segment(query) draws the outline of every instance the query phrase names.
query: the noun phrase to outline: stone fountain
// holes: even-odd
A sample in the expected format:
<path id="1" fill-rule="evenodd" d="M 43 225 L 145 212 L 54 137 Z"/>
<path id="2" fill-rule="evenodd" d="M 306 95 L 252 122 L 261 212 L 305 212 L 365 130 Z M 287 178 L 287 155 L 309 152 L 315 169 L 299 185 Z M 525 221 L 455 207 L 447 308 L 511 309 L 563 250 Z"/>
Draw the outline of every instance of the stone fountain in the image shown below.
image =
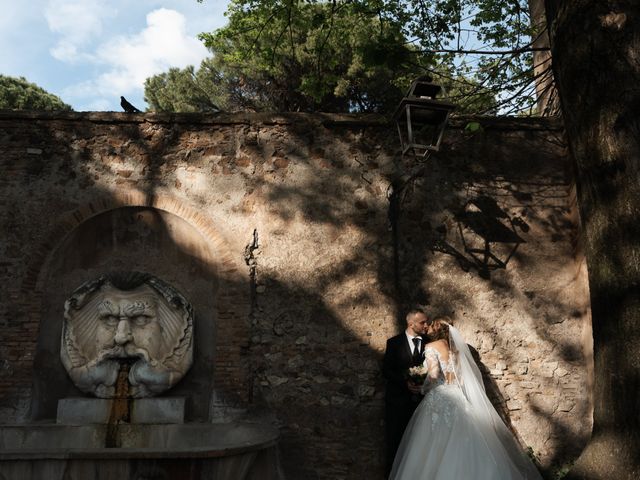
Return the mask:
<path id="1" fill-rule="evenodd" d="M 277 455 L 277 429 L 265 421 L 247 418 L 223 422 L 185 422 L 185 397 L 166 395 L 187 373 L 194 361 L 194 316 L 192 306 L 180 292 L 157 277 L 137 272 L 128 272 L 101 276 L 80 286 L 65 302 L 60 347 L 60 359 L 73 384 L 87 396 L 59 399 L 56 423 L 37 423 L 25 425 L 5 425 L 0 427 L 0 480 L 44 479 L 49 480 L 148 480 L 155 479 L 268 480 L 281 478 Z"/>

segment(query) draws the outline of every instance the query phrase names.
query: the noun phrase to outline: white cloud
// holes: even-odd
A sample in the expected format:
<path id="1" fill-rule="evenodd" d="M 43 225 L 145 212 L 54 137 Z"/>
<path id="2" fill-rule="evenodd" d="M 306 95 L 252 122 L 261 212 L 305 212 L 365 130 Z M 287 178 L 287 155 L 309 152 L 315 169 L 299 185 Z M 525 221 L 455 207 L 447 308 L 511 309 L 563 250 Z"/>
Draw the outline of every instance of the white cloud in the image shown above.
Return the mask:
<path id="1" fill-rule="evenodd" d="M 76 45 L 70 42 L 62 40 L 57 43 L 55 47 L 51 48 L 50 51 L 51 55 L 55 58 L 62 61 L 73 62 L 79 59 L 78 51 Z"/>
<path id="2" fill-rule="evenodd" d="M 58 60 L 71 63 L 86 59 L 86 55 L 78 56 L 79 49 L 87 45 L 89 41 L 103 34 L 103 20 L 115 16 L 115 11 L 107 7 L 99 0 L 49 0 L 45 10 L 45 15 L 50 31 L 61 36 L 57 44 L 50 51 L 51 55 Z"/>
<path id="3" fill-rule="evenodd" d="M 165 71 L 172 67 L 184 68 L 188 65 L 198 65 L 209 53 L 199 40 L 187 34 L 185 17 L 177 11 L 162 8 L 153 11 L 146 16 L 147 26 L 139 34 L 115 37 L 98 47 L 93 56 L 95 61 L 107 67 L 106 71 L 93 80 L 72 86 L 65 91 L 67 95 L 77 97 L 101 95 L 107 96 L 122 95 L 133 92 L 141 92 L 146 78 Z"/>
<path id="4" fill-rule="evenodd" d="M 130 37 L 119 37 L 103 47 L 97 57 L 114 67 L 108 76 L 114 79 L 118 76 L 134 79 L 139 83 L 149 76 L 165 70 L 170 67 L 184 67 L 190 64 L 199 64 L 201 60 L 207 56 L 207 51 L 200 41 L 186 34 L 186 21 L 184 16 L 176 11 L 163 8 L 152 12 L 147 15 L 147 26 L 140 34 Z"/>
<path id="5" fill-rule="evenodd" d="M 59 96 L 78 110 L 119 110 L 119 96 L 123 94 L 139 108 L 144 108 L 143 93 L 144 79 L 172 67 L 183 67 L 189 64 L 197 65 L 209 54 L 195 37 L 198 32 L 215 30 L 227 22 L 223 14 L 231 0 L 208 0 L 202 3 L 191 0 L 0 0 L 0 44 L 3 48 L 0 58 L 0 72 L 6 75 L 22 76 Z"/>

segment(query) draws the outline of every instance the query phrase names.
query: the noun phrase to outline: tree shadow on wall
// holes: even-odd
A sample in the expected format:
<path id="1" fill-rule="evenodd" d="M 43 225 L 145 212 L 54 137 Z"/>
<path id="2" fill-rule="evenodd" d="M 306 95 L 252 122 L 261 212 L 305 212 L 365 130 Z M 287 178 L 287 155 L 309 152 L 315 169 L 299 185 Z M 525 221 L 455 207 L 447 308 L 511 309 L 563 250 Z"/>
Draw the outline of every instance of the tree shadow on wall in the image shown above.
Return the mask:
<path id="1" fill-rule="evenodd" d="M 498 205 L 494 199 L 488 196 L 480 196 L 468 200 L 454 215 L 459 243 L 462 248 L 458 249 L 446 240 L 446 225 L 436 227 L 437 237 L 434 241 L 432 250 L 450 255 L 454 257 L 464 272 L 475 269 L 480 277 L 484 279 L 489 279 L 492 270 L 505 269 L 520 245 L 526 241 L 517 233 L 516 226 L 526 233 L 529 229 L 528 224 L 519 217 L 512 218 L 502 209 Z"/>
<path id="2" fill-rule="evenodd" d="M 270 263 L 256 252 L 255 301 L 246 328 L 245 358 L 254 374 L 250 385 L 240 386 L 251 390 L 254 402 L 274 412 L 281 426 L 284 465 L 291 478 L 345 478 L 382 476 L 382 406 L 383 382 L 379 371 L 380 351 L 371 341 L 381 331 L 402 330 L 404 306 L 417 301 L 439 307 L 443 302 L 460 305 L 471 302 L 466 291 L 452 289 L 444 300 L 436 298 L 421 284 L 430 261 L 433 231 L 429 225 L 439 225 L 439 216 L 451 212 L 449 204 L 439 200 L 420 207 L 418 214 L 412 206 L 417 197 L 411 196 L 397 218 L 399 241 L 394 249 L 389 222 L 386 188 L 398 173 L 387 166 L 397 152 L 395 135 L 386 127 L 307 122 L 299 117 L 279 125 L 232 123 L 208 126 L 204 136 L 202 126 L 185 123 L 155 124 L 149 132 L 138 122 L 121 128 L 122 143 L 114 147 L 113 157 L 131 155 L 143 162 L 139 171 L 129 173 L 103 167 L 100 173 L 121 179 L 122 184 L 140 187 L 151 196 L 175 187 L 185 194 L 183 180 L 168 167 L 181 164 L 195 170 L 210 172 L 208 188 L 214 192 L 226 178 L 241 178 L 245 193 L 225 213 L 235 211 L 247 225 L 247 246 L 253 241 L 251 201 L 280 221 L 280 226 L 270 231 L 271 240 L 293 234 L 291 229 L 302 218 L 309 235 L 308 258 L 294 258 L 292 262 L 314 261 L 324 256 L 347 235 L 355 247 L 335 261 L 330 257 L 319 263 L 312 279 L 297 276 L 284 279 L 266 266 Z M 82 203 L 88 196 L 110 194 L 110 189 L 95 185 L 92 155 L 99 146 L 88 144 L 79 164 L 67 165 L 75 175 L 69 186 L 86 185 L 69 203 Z M 463 192 L 471 181 L 441 167 L 440 178 L 450 179 L 449 185 L 440 184 L 440 191 Z M 251 294 L 250 268 L 234 275 L 231 288 Z M 336 289 L 355 280 L 360 286 L 352 298 L 339 298 Z M 57 140 L 53 129 L 44 143 L 57 142 L 58 156 L 70 156 L 68 145 Z M 191 205 L 206 211 L 208 197 L 189 192 Z M 381 302 L 387 302 L 392 313 L 385 319 L 368 318 L 366 314 L 379 312 Z M 417 185 L 417 190 L 435 191 L 431 180 Z M 137 142 L 126 142 L 131 129 L 139 129 Z M 86 138 L 95 138 L 96 130 L 82 126 Z M 446 147 L 438 158 L 448 158 L 452 153 Z M 371 271 L 375 282 L 361 284 Z M 399 282 L 395 282 L 393 271 L 398 268 Z M 549 335 L 544 341 L 555 342 Z M 508 284 L 500 289 L 514 288 Z"/>
<path id="3" fill-rule="evenodd" d="M 384 470 L 378 458 L 382 458 L 382 382 L 379 372 L 380 352 L 371 346 L 371 326 L 368 335 L 355 332 L 335 311 L 336 303 L 327 301 L 330 287 L 358 276 L 371 267 L 380 272 L 382 289 L 392 293 L 389 256 L 377 246 L 387 244 L 386 211 L 378 212 L 374 220 L 367 220 L 370 211 L 348 202 L 350 188 L 341 198 L 348 207 L 345 211 L 328 196 L 322 197 L 329 185 L 325 182 L 306 184 L 289 196 L 269 187 L 268 178 L 261 177 L 247 186 L 247 191 L 262 185 L 265 190 L 264 204 L 281 205 L 276 211 L 287 222 L 292 200 L 296 202 L 295 215 L 304 214 L 307 221 L 346 223 L 361 231 L 367 244 L 319 272 L 317 283 L 327 287 L 314 290 L 302 278 L 283 280 L 266 272 L 257 256 L 258 288 L 251 284 L 250 269 L 236 272 L 226 289 L 257 295 L 249 318 L 234 319 L 244 324 L 245 338 L 240 340 L 244 354 L 242 360 L 252 373 L 250 384 L 236 387 L 249 392 L 255 406 L 263 406 L 277 416 L 282 433 L 281 444 L 287 473 L 294 478 L 338 478 L 364 474 L 374 477 Z M 40 170 L 42 187 L 55 176 L 51 170 L 66 170 L 66 180 L 49 192 L 62 201 L 51 201 L 43 194 L 33 196 L 25 217 L 18 222 L 21 229 L 46 203 L 49 222 L 42 223 L 38 239 L 52 232 L 59 217 L 96 199 L 108 204 L 113 191 L 109 185 L 136 187 L 152 199 L 167 192 L 178 179 L 171 174 L 171 165 L 180 164 L 175 158 L 188 158 L 187 167 L 209 170 L 215 167 L 221 174 L 210 178 L 212 186 L 225 174 L 221 171 L 226 168 L 242 176 L 241 167 L 230 165 L 237 159 L 235 153 L 212 165 L 203 152 L 209 149 L 227 149 L 219 144 L 212 145 L 206 140 L 187 156 L 181 144 L 198 129 L 180 125 L 155 126 L 157 136 L 164 133 L 163 149 L 148 147 L 143 126 L 132 122 L 111 126 L 111 141 L 116 147 L 104 147 L 92 140 L 100 136 L 100 127 L 79 122 L 78 129 L 67 132 L 69 137 L 78 136 L 86 142 L 78 154 L 72 142 L 53 126 L 34 133 L 47 148 L 47 166 Z M 145 237 L 137 227 L 137 216 L 133 214 L 122 228 L 130 233 L 134 232 L 142 250 L 155 251 L 148 239 L 161 237 L 170 242 L 173 231 L 162 216 L 154 216 L 156 234 Z M 127 256 L 127 267 L 167 278 L 166 269 L 150 271 L 149 260 Z M 337 302 L 337 307 L 366 309 L 372 299 L 368 291 L 362 289 L 349 303 Z M 176 243 L 169 247 L 187 258 L 193 254 L 186 245 Z M 247 126 L 220 126 L 230 138 Z M 131 172 L 122 158 L 136 158 L 140 161 Z M 193 291 L 184 280 L 179 289 L 189 298 Z M 137 142 L 129 142 L 135 128 L 141 129 Z M 191 205 L 197 207 L 205 199 L 191 198 Z M 247 228 L 247 247 L 255 241 Z M 106 161 L 105 156 L 114 162 L 96 162 L 96 157 Z M 245 251 L 234 252 L 242 259 Z M 45 361 L 56 362 L 55 356 Z M 361 171 L 353 175 L 360 179 Z M 367 248 L 373 242 L 376 248 Z"/>
<path id="4" fill-rule="evenodd" d="M 518 138 L 498 140 L 499 155 L 482 145 L 466 144 L 462 136 L 447 136 L 446 148 L 431 159 L 424 174 L 415 179 L 404 194 L 399 221 L 400 251 L 400 276 L 403 288 L 413 297 L 423 296 L 426 290 L 440 294 L 430 296 L 433 309 L 454 312 L 463 323 L 470 321 L 480 330 L 490 330 L 493 318 L 484 318 L 483 310 L 476 311 L 474 295 L 479 291 L 493 300 L 495 313 L 499 314 L 502 307 L 513 310 L 518 316 L 505 321 L 516 322 L 521 313 L 533 319 L 537 341 L 571 365 L 582 365 L 586 363 L 582 347 L 558 332 L 564 322 L 588 314 L 583 309 L 577 310 L 571 299 L 563 297 L 561 288 L 553 297 L 548 294 L 546 282 L 554 279 L 550 272 L 535 268 L 542 258 L 574 259 L 577 227 L 571 215 L 570 180 L 562 167 L 558 165 L 558 144 L 551 142 L 541 148 L 524 147 Z M 553 467 L 578 456 L 587 438 L 577 436 L 576 429 L 566 428 L 567 414 L 555 415 L 545 406 L 531 411 L 543 413 L 552 431 L 552 440 L 563 439 L 548 460 Z M 508 365 L 517 364 L 522 349 L 498 330 L 495 334 L 496 345 Z M 499 395 L 494 395 L 499 401 L 493 403 L 509 425 L 509 413 Z M 518 271 L 532 271 L 534 284 L 527 285 Z M 486 385 L 496 384 L 485 369 L 483 375 Z M 558 268 L 557 261 L 545 260 L 554 273 Z M 479 315 L 476 319 L 462 318 L 469 311 Z M 522 160 L 522 152 L 526 152 L 538 158 Z M 584 411 L 579 418 L 588 418 L 589 412 Z"/>
<path id="5" fill-rule="evenodd" d="M 431 178 L 419 178 L 396 216 L 391 215 L 391 230 L 396 229 L 398 244 L 393 244 L 393 235 L 381 228 L 380 206 L 390 207 L 381 200 L 385 189 L 376 179 L 384 163 L 376 156 L 375 142 L 388 145 L 389 139 L 380 134 L 354 127 L 337 134 L 339 142 L 356 145 L 349 157 L 336 150 L 322 150 L 306 132 L 297 140 L 294 133 L 281 147 L 277 155 L 291 155 L 290 161 L 301 162 L 314 173 L 297 184 L 259 179 L 260 186 L 269 202 L 287 202 L 282 211 L 272 210 L 286 220 L 295 218 L 296 206 L 300 206 L 303 218 L 315 226 L 348 221 L 366 235 L 355 255 L 344 265 L 346 273 L 355 265 L 376 268 L 380 289 L 395 306 L 397 330 L 402 328 L 401 312 L 406 305 L 419 302 L 439 309 L 444 304 L 455 305 L 458 312 L 475 301 L 463 287 L 452 286 L 446 293 L 446 298 L 435 298 L 431 290 L 424 286 L 427 268 L 433 261 L 433 245 L 441 233 L 431 227 L 447 221 L 456 227 L 447 230 L 456 233 L 468 228 L 482 242 L 479 247 L 464 243 L 459 247 L 445 239 L 448 246 L 446 253 L 457 259 L 464 256 L 469 266 L 482 274 L 492 290 L 519 309 L 530 312 L 535 322 L 536 335 L 552 350 L 557 349 L 564 359 L 580 363 L 583 357 L 576 346 L 554 336 L 548 327 L 552 316 L 569 308 L 561 299 L 549 298 L 535 305 L 522 293 L 507 267 L 516 258 L 521 266 L 536 255 L 519 255 L 518 246 L 530 243 L 532 223 L 536 229 L 535 234 L 559 244 L 571 244 L 571 231 L 575 232 L 575 225 L 567 220 L 568 186 L 563 170 L 557 164 L 558 150 L 548 149 L 537 154 L 546 157 L 544 172 L 535 172 L 539 162 L 533 161 L 527 168 L 517 167 L 518 158 L 478 171 L 467 157 L 473 147 L 462 148 L 459 141 L 456 153 L 446 149 L 433 161 L 434 173 Z M 583 440 L 567 435 L 569 448 L 560 450 L 551 462 L 563 461 L 569 455 L 575 455 Z M 508 339 L 497 333 L 497 341 L 508 353 L 507 363 L 517 355 Z M 387 185 L 397 180 L 398 171 L 382 173 Z M 316 164 L 310 151 L 321 152 L 322 161 Z M 327 164 L 341 172 L 326 177 Z M 370 194 L 364 202 L 357 196 L 362 189 Z M 507 146 L 515 151 L 523 147 L 517 143 Z M 527 246 L 534 251 L 541 246 L 536 243 Z M 554 417 L 548 416 L 550 423 L 561 423 Z M 508 412 L 503 409 L 502 414 L 509 424 Z M 379 247 L 386 242 L 391 251 Z M 261 154 L 260 146 L 256 145 L 255 154 Z M 504 253 L 504 245 L 508 250 L 504 257 L 496 252 Z M 302 145 L 311 141 L 308 151 Z M 539 315 L 540 311 L 549 312 L 548 316 Z M 395 269 L 396 273 L 390 282 L 390 275 Z M 321 297 L 331 295 L 327 289 Z M 370 222 L 378 214 L 378 222 Z"/>

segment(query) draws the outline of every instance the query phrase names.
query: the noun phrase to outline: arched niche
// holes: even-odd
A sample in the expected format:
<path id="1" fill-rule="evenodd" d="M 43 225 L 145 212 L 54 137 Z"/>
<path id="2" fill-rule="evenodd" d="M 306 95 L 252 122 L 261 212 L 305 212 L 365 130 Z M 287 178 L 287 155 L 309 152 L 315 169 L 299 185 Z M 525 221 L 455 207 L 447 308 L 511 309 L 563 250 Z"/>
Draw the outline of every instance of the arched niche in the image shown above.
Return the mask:
<path id="1" fill-rule="evenodd" d="M 84 395 L 72 383 L 60 361 L 60 341 L 64 302 L 78 286 L 107 272 L 118 271 L 138 271 L 148 273 L 170 284 L 181 292 L 192 304 L 195 312 L 194 329 L 194 362 L 192 368 L 178 384 L 166 393 L 167 396 L 184 396 L 187 400 L 187 420 L 202 420 L 207 418 L 209 400 L 213 386 L 213 360 L 216 342 L 217 298 L 220 290 L 219 257 L 225 256 L 226 252 L 215 252 L 210 239 L 204 237 L 196 227 L 177 215 L 160 209 L 146 206 L 125 206 L 105 211 L 85 220 L 69 233 L 49 255 L 46 271 L 42 272 L 42 312 L 34 365 L 34 388 L 32 398 L 32 419 L 39 420 L 55 418 L 58 399 Z"/>

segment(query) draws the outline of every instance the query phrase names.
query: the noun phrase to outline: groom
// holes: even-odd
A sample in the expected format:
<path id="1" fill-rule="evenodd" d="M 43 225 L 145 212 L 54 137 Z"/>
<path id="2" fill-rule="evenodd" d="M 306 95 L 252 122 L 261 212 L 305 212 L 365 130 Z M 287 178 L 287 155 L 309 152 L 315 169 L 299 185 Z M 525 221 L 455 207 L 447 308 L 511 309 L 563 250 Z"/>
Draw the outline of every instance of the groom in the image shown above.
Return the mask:
<path id="1" fill-rule="evenodd" d="M 387 455 L 387 477 L 390 472 L 395 455 L 406 427 L 414 411 L 422 398 L 420 387 L 409 380 L 407 375 L 410 367 L 422 364 L 424 356 L 425 335 L 428 323 L 428 317 L 421 308 L 413 308 L 406 315 L 406 328 L 404 332 L 387 340 L 382 370 L 387 381 L 385 399 L 385 427 Z"/>

